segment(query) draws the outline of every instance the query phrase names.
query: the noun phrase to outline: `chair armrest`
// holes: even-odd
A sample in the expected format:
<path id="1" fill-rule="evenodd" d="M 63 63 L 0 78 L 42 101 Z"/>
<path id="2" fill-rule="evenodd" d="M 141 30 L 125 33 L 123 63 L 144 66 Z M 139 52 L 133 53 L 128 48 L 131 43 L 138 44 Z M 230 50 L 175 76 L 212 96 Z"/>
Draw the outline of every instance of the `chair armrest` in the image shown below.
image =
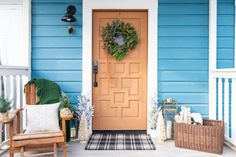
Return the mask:
<path id="1" fill-rule="evenodd" d="M 23 109 L 24 108 L 18 108 L 20 109 L 16 109 L 8 112 L 8 114 L 7 118 L 4 118 L 4 119 L 0 121 L 0 123 L 7 124 L 11 125 L 10 126 L 9 135 L 10 141 L 10 145 L 12 145 L 12 140 L 14 133 L 14 120 L 16 116 L 17 118 L 17 133 L 20 133 L 20 114 Z"/>
<path id="2" fill-rule="evenodd" d="M 20 116 L 20 112 L 24 109 L 20 108 L 18 109 L 14 109 L 16 110 L 10 111 L 8 112 L 8 116 L 3 119 L 0 120 L 0 123 L 6 124 L 10 124 L 14 119 L 17 115 L 17 118 L 19 114 Z"/>
<path id="3" fill-rule="evenodd" d="M 18 108 L 16 113 L 17 117 L 17 127 L 16 132 L 17 134 L 21 133 L 21 113 L 23 110 L 23 108 L 19 108 L 19 110 Z"/>

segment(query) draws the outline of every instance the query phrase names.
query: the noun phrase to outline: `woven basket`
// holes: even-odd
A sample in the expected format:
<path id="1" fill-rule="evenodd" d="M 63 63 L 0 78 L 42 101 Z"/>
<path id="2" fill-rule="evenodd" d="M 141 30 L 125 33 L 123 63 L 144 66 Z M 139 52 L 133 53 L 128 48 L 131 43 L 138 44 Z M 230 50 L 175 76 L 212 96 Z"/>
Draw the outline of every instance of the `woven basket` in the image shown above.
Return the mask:
<path id="1" fill-rule="evenodd" d="M 207 152 L 219 154 L 223 154 L 224 136 L 224 125 L 223 121 L 209 120 L 204 120 L 202 125 L 195 125 L 179 123 L 174 123 L 174 134 L 175 146 L 178 147 Z"/>

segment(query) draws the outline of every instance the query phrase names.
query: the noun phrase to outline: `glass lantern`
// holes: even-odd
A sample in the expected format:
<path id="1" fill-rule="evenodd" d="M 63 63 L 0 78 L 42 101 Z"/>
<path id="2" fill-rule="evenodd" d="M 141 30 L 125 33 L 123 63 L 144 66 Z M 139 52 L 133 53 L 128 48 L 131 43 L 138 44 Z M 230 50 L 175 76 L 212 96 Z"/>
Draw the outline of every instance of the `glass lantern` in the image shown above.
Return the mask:
<path id="1" fill-rule="evenodd" d="M 177 115 L 178 109 L 178 103 L 171 98 L 170 98 L 166 99 L 166 100 L 162 102 L 162 107 L 163 115 L 165 122 L 166 127 L 167 129 L 167 124 L 168 125 L 170 125 L 171 122 L 171 138 L 172 140 L 173 138 L 173 134 L 174 130 L 173 125 L 175 115 Z M 168 126 L 168 128 L 170 127 Z M 167 131 L 169 130 L 165 130 Z M 167 123 L 168 121 L 168 124 Z"/>

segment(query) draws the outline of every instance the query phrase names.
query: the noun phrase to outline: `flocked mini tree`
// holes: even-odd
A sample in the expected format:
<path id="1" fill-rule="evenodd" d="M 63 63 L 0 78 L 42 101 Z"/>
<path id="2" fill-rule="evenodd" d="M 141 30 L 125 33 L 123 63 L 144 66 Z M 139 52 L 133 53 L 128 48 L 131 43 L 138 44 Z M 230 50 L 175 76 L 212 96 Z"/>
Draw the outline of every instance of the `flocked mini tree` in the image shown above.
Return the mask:
<path id="1" fill-rule="evenodd" d="M 91 104 L 90 97 L 89 95 L 81 94 L 82 95 L 78 96 L 78 101 L 79 101 L 78 105 L 76 109 L 76 111 L 78 114 L 78 118 L 80 122 L 79 129 L 79 140 L 83 142 L 83 141 L 87 141 L 89 137 L 89 133 L 91 130 L 91 123 L 94 110 L 93 106 Z"/>
<path id="2" fill-rule="evenodd" d="M 87 120 L 84 110 L 83 113 L 82 112 L 79 128 L 79 133 L 78 137 L 81 143 L 85 142 L 89 139 L 88 126 Z"/>
<path id="3" fill-rule="evenodd" d="M 90 129 L 92 117 L 94 112 L 94 108 L 91 103 L 90 99 L 90 95 L 86 94 L 80 94 L 82 95 L 78 96 L 78 105 L 76 109 L 77 114 L 78 112 L 78 117 L 79 121 L 81 121 L 82 115 L 83 111 L 84 112 L 86 117 L 88 126 L 88 130 Z"/>
<path id="4" fill-rule="evenodd" d="M 157 96 L 156 91 L 153 96 L 152 96 L 150 100 L 150 104 L 152 105 L 151 110 L 149 116 L 149 123 L 150 129 L 155 130 L 156 130 L 157 126 L 158 113 L 159 114 L 161 110 L 161 104 L 159 107 L 159 98 L 157 98 Z"/>
<path id="5" fill-rule="evenodd" d="M 157 138 L 158 142 L 164 142 L 166 139 L 166 134 L 165 123 L 164 118 L 161 110 L 159 114 L 158 113 L 157 126 Z"/>

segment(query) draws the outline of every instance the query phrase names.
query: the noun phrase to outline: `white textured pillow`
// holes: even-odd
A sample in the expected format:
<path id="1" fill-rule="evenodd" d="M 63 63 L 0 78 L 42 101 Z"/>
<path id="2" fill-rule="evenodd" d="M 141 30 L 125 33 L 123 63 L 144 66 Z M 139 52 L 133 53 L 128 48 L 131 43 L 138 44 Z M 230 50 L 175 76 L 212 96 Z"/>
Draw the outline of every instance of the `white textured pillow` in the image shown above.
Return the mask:
<path id="1" fill-rule="evenodd" d="M 54 103 L 56 104 L 52 104 L 34 105 L 26 105 L 26 116 L 27 120 L 26 133 L 48 132 L 55 132 L 60 131 L 59 125 L 58 114 L 59 103 Z"/>

